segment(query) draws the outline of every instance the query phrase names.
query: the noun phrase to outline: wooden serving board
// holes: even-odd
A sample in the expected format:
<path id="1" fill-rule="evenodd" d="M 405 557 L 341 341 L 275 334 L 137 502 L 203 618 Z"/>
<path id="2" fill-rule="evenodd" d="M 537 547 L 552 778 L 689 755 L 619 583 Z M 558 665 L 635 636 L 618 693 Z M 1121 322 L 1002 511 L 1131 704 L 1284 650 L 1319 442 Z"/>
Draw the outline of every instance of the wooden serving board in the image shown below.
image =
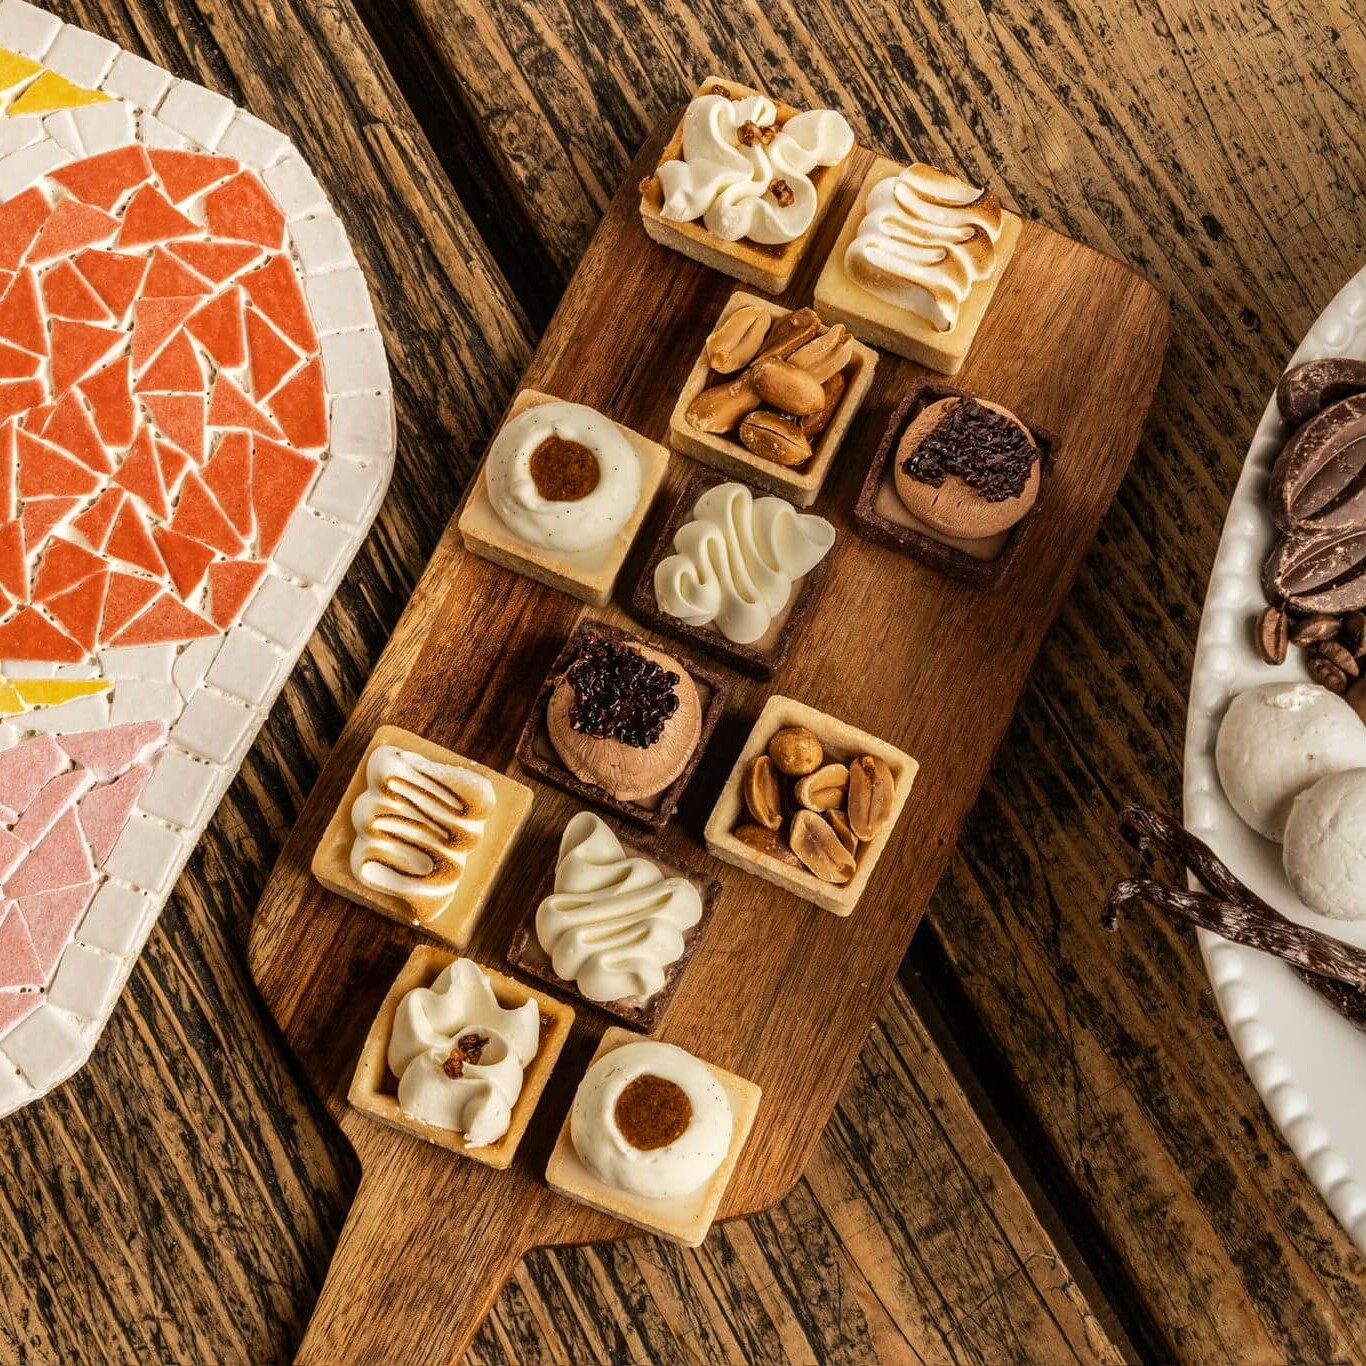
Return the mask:
<path id="1" fill-rule="evenodd" d="M 657 1035 L 753 1080 L 764 1090 L 756 1125 L 719 1211 L 724 1218 L 760 1211 L 780 1200 L 798 1179 L 818 1141 L 977 793 L 1038 651 L 1133 454 L 1158 380 L 1169 326 L 1165 300 L 1127 266 L 1029 222 L 957 385 L 1005 404 L 1058 436 L 1056 464 L 1020 554 L 1000 584 L 986 593 L 957 584 L 854 533 L 850 516 L 868 462 L 894 405 L 924 371 L 886 354 L 816 506 L 839 530 L 820 602 L 771 683 L 733 676 L 731 704 L 663 842 L 723 882 L 714 921 Z M 500 1173 L 414 1140 L 348 1109 L 346 1092 L 366 1032 L 416 934 L 327 892 L 309 876 L 311 853 L 375 727 L 391 722 L 514 774 L 513 748 L 540 680 L 585 607 L 565 596 L 464 552 L 452 521 L 278 860 L 251 929 L 250 969 L 300 1062 L 358 1153 L 364 1175 L 301 1351 L 301 1360 L 446 1360 L 460 1357 L 518 1260 L 534 1247 L 628 1238 L 634 1229 L 552 1194 L 541 1178 L 584 1065 L 610 1018 L 579 1005 L 573 1034 L 511 1169 Z M 705 856 L 701 828 L 750 726 L 770 691 L 792 695 L 901 746 L 921 763 L 903 818 L 853 916 L 838 918 Z M 673 119 L 647 141 L 584 257 L 525 376 L 524 384 L 594 407 L 651 438 L 665 441 L 671 407 L 706 334 L 736 283 L 648 241 L 637 217 L 638 181 L 652 170 Z M 503 968 L 505 952 L 576 805 L 568 796 L 538 785 L 532 815 L 469 949 L 480 962 Z M 839 196 L 784 303 L 802 305 L 873 154 L 855 151 Z M 698 467 L 678 454 L 619 582 L 615 603 L 626 603 L 679 487 Z M 619 604 L 599 615 L 632 625 Z M 461 384 L 461 375 L 432 375 L 432 384 Z"/>

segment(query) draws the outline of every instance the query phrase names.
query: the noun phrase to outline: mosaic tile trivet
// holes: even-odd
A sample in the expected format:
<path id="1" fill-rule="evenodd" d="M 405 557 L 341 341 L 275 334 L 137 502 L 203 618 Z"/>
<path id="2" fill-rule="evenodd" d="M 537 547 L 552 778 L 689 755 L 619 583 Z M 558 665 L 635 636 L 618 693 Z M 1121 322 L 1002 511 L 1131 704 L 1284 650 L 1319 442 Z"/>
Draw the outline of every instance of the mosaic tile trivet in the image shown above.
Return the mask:
<path id="1" fill-rule="evenodd" d="M 394 419 L 387 365 L 367 287 L 338 220 L 309 168 L 283 134 L 219 96 L 21 0 L 0 0 L 0 1116 L 66 1079 L 87 1059 L 165 898 L 380 505 L 395 455 Z"/>

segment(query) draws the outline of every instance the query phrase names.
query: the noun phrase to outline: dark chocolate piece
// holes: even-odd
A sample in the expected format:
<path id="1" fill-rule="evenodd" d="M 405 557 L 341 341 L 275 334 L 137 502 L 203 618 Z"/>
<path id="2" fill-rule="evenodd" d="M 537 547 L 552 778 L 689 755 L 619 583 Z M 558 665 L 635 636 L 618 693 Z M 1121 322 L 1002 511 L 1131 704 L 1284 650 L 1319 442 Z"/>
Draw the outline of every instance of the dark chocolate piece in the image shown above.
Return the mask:
<path id="1" fill-rule="evenodd" d="M 854 513 L 854 526 L 864 538 L 889 547 L 918 560 L 941 573 L 974 587 L 989 588 L 1006 573 L 1047 493 L 1049 474 L 1058 457 L 1059 443 L 1055 437 L 1021 415 L 1019 419 L 1034 437 L 1042 464 L 1043 481 L 1035 506 L 1010 529 L 1000 554 L 993 560 L 980 560 L 928 533 L 892 520 L 878 511 L 876 504 L 881 485 L 894 479 L 893 461 L 900 439 L 916 415 L 931 403 L 946 398 L 973 399 L 966 391 L 929 379 L 921 379 L 895 408 L 866 474 Z"/>
<path id="2" fill-rule="evenodd" d="M 1300 612 L 1338 614 L 1366 608 L 1366 529 L 1315 534 L 1282 536 L 1276 543 L 1263 569 L 1263 589 L 1269 601 L 1290 607 Z"/>
<path id="3" fill-rule="evenodd" d="M 1271 471 L 1268 495 L 1273 521 L 1287 533 L 1342 531 L 1366 528 L 1366 393 L 1336 402 L 1303 425 L 1287 442 Z"/>
<path id="4" fill-rule="evenodd" d="M 1293 428 L 1301 425 L 1330 405 L 1355 394 L 1366 393 L 1366 361 L 1343 358 L 1324 358 L 1303 363 L 1284 373 L 1276 391 L 1277 406 L 1284 421 Z"/>
<path id="5" fill-rule="evenodd" d="M 1111 889 L 1101 921 L 1107 929 L 1115 930 L 1121 913 L 1142 904 L 1185 918 L 1225 938 L 1274 955 L 1305 971 L 1366 993 L 1366 951 L 1287 919 L 1242 883 L 1211 849 L 1170 817 L 1136 806 L 1126 806 L 1121 814 L 1121 829 L 1146 857 L 1151 845 L 1157 845 L 1211 888 L 1213 894 L 1174 888 L 1151 878 L 1122 880 Z"/>
<path id="6" fill-rule="evenodd" d="M 1002 502 L 1022 495 L 1038 452 L 1019 423 L 969 397 L 954 404 L 916 445 L 900 466 L 904 472 L 917 481 L 939 489 L 950 475 L 956 476 L 988 502 Z"/>
<path id="7" fill-rule="evenodd" d="M 620 841 L 626 855 L 643 855 L 665 868 L 672 868 L 695 884 L 702 897 L 702 915 L 697 924 L 685 933 L 683 955 L 667 968 L 664 984 L 660 991 L 644 1002 L 630 998 L 613 1002 L 591 1001 L 579 991 L 575 983 L 558 976 L 536 935 L 535 920 L 539 904 L 553 892 L 559 850 L 518 928 L 514 931 L 506 960 L 523 974 L 539 980 L 569 998 L 600 1011 L 643 1033 L 653 1033 L 666 1013 L 709 926 L 722 888 L 718 879 L 704 875 L 688 863 L 649 846 Z"/>
<path id="8" fill-rule="evenodd" d="M 678 660 L 698 686 L 702 710 L 701 731 L 696 746 L 679 776 L 655 800 L 655 806 L 621 800 L 600 786 L 579 779 L 561 762 L 549 739 L 545 714 L 551 694 L 582 649 L 587 634 L 597 634 L 618 643 L 630 643 L 653 649 L 664 647 L 594 619 L 583 619 L 558 654 L 538 692 L 517 744 L 516 756 L 523 769 L 537 779 L 564 790 L 583 803 L 609 810 L 635 823 L 657 831 L 665 827 L 676 810 L 682 794 L 695 773 L 725 705 L 729 687 L 721 674 L 689 660 Z"/>
<path id="9" fill-rule="evenodd" d="M 678 675 L 636 651 L 600 633 L 586 632 L 579 651 L 564 676 L 574 695 L 570 710 L 570 725 L 575 731 L 598 739 L 613 739 L 634 748 L 647 749 L 660 739 L 666 724 L 679 708 Z"/>
<path id="10" fill-rule="evenodd" d="M 668 613 L 659 606 L 654 587 L 655 570 L 661 561 L 673 553 L 674 534 L 690 519 L 697 501 L 711 488 L 730 480 L 697 476 L 685 486 L 673 508 L 633 592 L 629 608 L 634 616 L 652 628 L 688 642 L 757 678 L 770 679 L 785 661 L 790 645 L 813 610 L 827 575 L 831 555 L 827 555 L 802 579 L 794 601 L 790 603 L 787 617 L 770 647 L 765 650 L 756 644 L 744 645 L 730 641 L 715 627 L 696 627 Z M 756 497 L 765 496 L 762 491 L 755 490 Z"/>

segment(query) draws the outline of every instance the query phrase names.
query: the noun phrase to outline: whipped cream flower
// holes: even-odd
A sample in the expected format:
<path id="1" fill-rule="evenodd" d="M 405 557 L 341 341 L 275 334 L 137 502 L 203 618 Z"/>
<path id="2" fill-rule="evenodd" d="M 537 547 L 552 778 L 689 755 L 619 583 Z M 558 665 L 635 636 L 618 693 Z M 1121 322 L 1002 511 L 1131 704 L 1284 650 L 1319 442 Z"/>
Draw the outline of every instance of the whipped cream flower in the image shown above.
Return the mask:
<path id="1" fill-rule="evenodd" d="M 634 998 L 648 1000 L 664 988 L 668 968 L 684 955 L 685 933 L 700 921 L 704 907 L 697 887 L 684 876 L 665 877 L 657 865 L 645 857 L 627 857 L 618 838 L 597 815 L 583 810 L 570 821 L 562 834 L 553 893 L 542 901 L 536 913 L 536 936 L 559 978 L 573 982 L 587 999 L 603 1003 Z"/>
<path id="2" fill-rule="evenodd" d="M 501 1139 L 510 1126 L 512 1110 L 521 1092 L 524 1071 L 538 1053 L 540 1033 L 540 1010 L 533 999 L 512 1010 L 499 1005 L 489 978 L 472 960 L 458 959 L 441 972 L 430 988 L 415 988 L 404 996 L 397 1010 L 388 1050 L 388 1067 L 399 1078 L 398 1099 L 402 1112 L 419 1121 L 461 1133 L 468 1147 L 481 1147 Z"/>
<path id="3" fill-rule="evenodd" d="M 838 165 L 853 149 L 854 135 L 843 115 L 827 110 L 801 112 L 778 128 L 775 102 L 759 94 L 736 100 L 712 93 L 691 100 L 683 119 L 682 159 L 664 162 L 657 169 L 663 191 L 662 217 L 676 221 L 702 220 L 708 230 L 727 242 L 745 238 L 760 244 L 784 244 L 795 240 L 813 223 L 818 196 L 809 174 L 818 167 Z"/>
<path id="4" fill-rule="evenodd" d="M 975 284 L 990 277 L 996 265 L 996 244 L 1002 232 L 1002 209 L 995 195 L 927 165 L 917 163 L 879 182 L 870 192 L 858 232 L 846 250 L 845 268 L 851 280 L 876 297 L 925 319 L 939 331 L 950 331 L 957 321 L 959 309 Z"/>
<path id="5" fill-rule="evenodd" d="M 446 907 L 460 882 L 468 856 L 479 840 L 497 801 L 494 786 L 482 775 L 462 767 L 440 763 L 393 745 L 381 745 L 374 750 L 366 765 L 366 787 L 352 805 L 351 820 L 355 834 L 350 853 L 351 872 L 361 884 L 405 901 L 419 921 L 433 918 Z"/>
<path id="6" fill-rule="evenodd" d="M 769 496 L 754 499 L 747 485 L 730 481 L 707 490 L 697 501 L 691 519 L 674 535 L 674 553 L 659 562 L 654 579 L 656 598 L 662 610 L 696 627 L 715 626 L 730 642 L 748 645 L 760 639 L 790 600 L 794 582 L 809 573 L 831 549 L 836 535 L 832 524 L 817 515 L 799 513 L 785 499 Z"/>

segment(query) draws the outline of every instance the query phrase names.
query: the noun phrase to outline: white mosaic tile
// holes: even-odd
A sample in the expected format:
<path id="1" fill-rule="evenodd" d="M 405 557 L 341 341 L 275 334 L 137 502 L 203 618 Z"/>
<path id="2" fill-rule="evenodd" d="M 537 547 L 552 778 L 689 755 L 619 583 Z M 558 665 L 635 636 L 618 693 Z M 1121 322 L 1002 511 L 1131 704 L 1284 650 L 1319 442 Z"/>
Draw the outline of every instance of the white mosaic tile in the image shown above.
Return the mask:
<path id="1" fill-rule="evenodd" d="M 264 172 L 264 180 L 290 220 L 318 212 L 327 208 L 327 198 L 315 176 L 300 157 L 294 156 L 282 160 Z"/>
<path id="2" fill-rule="evenodd" d="M 184 699 L 172 682 L 131 678 L 118 681 L 114 687 L 110 721 L 114 725 L 142 721 L 160 720 L 170 724 L 176 720 L 184 706 Z"/>
<path id="3" fill-rule="evenodd" d="M 376 329 L 368 328 L 364 330 L 334 333 L 321 338 L 324 373 L 329 387 L 335 395 L 386 389 L 390 383 L 382 338 Z"/>
<path id="4" fill-rule="evenodd" d="M 130 678 L 169 682 L 172 678 L 172 669 L 176 659 L 176 645 L 169 644 L 103 649 L 98 652 L 101 674 L 113 679 Z"/>
<path id="5" fill-rule="evenodd" d="M 102 91 L 143 110 L 154 110 L 173 82 L 171 75 L 163 69 L 141 57 L 121 50 L 101 85 Z"/>
<path id="6" fill-rule="evenodd" d="M 172 150 L 186 150 L 193 146 L 192 140 L 174 128 L 152 115 L 145 115 L 140 119 L 139 132 L 139 140 L 148 148 Z"/>
<path id="7" fill-rule="evenodd" d="M 192 82 L 182 81 L 174 85 L 164 98 L 157 111 L 158 120 L 207 149 L 214 151 L 237 111 L 229 99 Z"/>
<path id="8" fill-rule="evenodd" d="M 72 1019 L 46 1002 L 9 1032 L 3 1040 L 3 1051 L 36 1090 L 43 1091 L 74 1069 L 87 1055 L 86 1042 Z"/>
<path id="9" fill-rule="evenodd" d="M 21 741 L 21 734 L 14 725 L 7 723 L 0 723 L 0 752 L 13 748 Z"/>
<path id="10" fill-rule="evenodd" d="M 78 732 L 102 728 L 110 724 L 110 702 L 107 693 L 83 698 L 58 706 L 27 713 L 24 718 L 25 728 L 48 733 Z"/>
<path id="11" fill-rule="evenodd" d="M 172 678 L 182 697 L 188 699 L 199 687 L 216 653 L 221 639 L 209 637 L 192 642 L 181 651 L 173 667 Z"/>
<path id="12" fill-rule="evenodd" d="M 129 819 L 106 862 L 105 869 L 109 875 L 153 893 L 169 891 L 172 876 L 184 851 L 184 836 L 135 812 Z"/>
<path id="13" fill-rule="evenodd" d="M 364 327 L 376 328 L 376 318 L 365 280 L 359 269 L 341 269 L 324 274 L 305 277 L 305 291 L 316 326 L 320 334 Z"/>
<path id="14" fill-rule="evenodd" d="M 190 751 L 214 762 L 226 764 L 236 757 L 247 738 L 260 722 L 257 714 L 243 706 L 202 687 L 190 699 L 171 732 L 172 741 Z"/>
<path id="15" fill-rule="evenodd" d="M 0 5 L 0 45 L 34 59 L 42 58 L 52 45 L 63 27 L 62 21 L 56 16 L 24 0 L 4 0 Z"/>
<path id="16" fill-rule="evenodd" d="M 386 481 L 385 471 L 376 464 L 365 464 L 335 455 L 324 464 L 322 473 L 309 496 L 308 505 L 317 511 L 342 521 L 358 523 L 366 519 L 383 493 Z"/>
<path id="17" fill-rule="evenodd" d="M 243 164 L 260 170 L 268 167 L 285 155 L 292 148 L 289 139 L 279 131 L 252 115 L 239 109 L 216 147 L 219 153 L 235 157 Z"/>
<path id="18" fill-rule="evenodd" d="M 290 236 L 306 275 L 320 273 L 355 264 L 355 257 L 340 220 L 330 214 L 320 214 L 315 216 L 296 220 L 289 225 Z"/>
<path id="19" fill-rule="evenodd" d="M 310 583 L 330 586 L 339 578 L 351 536 L 343 529 L 310 513 L 306 505 L 296 512 L 276 553 L 275 561 L 287 570 Z"/>
<path id="20" fill-rule="evenodd" d="M 106 953 L 74 943 L 65 951 L 48 993 L 49 1004 L 87 1019 L 101 1016 L 110 1006 L 120 980 L 123 965 L 120 960 Z"/>
<path id="21" fill-rule="evenodd" d="M 110 102 L 82 107 L 71 111 L 85 154 L 96 155 L 126 146 L 133 140 L 136 119 L 130 106 L 120 101 Z"/>
<path id="22" fill-rule="evenodd" d="M 71 161 L 70 155 L 54 141 L 46 138 L 0 158 L 0 203 L 23 192 L 49 172 Z"/>
<path id="23" fill-rule="evenodd" d="M 88 31 L 68 24 L 63 26 L 50 47 L 43 55 L 43 64 L 77 84 L 86 87 L 98 87 L 111 68 L 119 51 L 117 44 Z"/>
<path id="24" fill-rule="evenodd" d="M 208 813 L 206 809 L 222 769 L 199 761 L 173 748 L 167 748 L 158 758 L 151 777 L 139 798 L 139 808 L 151 815 L 187 829 L 196 827 Z"/>
<path id="25" fill-rule="evenodd" d="M 394 410 L 391 397 L 386 393 L 344 395 L 334 399 L 331 407 L 332 437 L 333 454 L 367 457 L 392 455 L 396 443 Z"/>
<path id="26" fill-rule="evenodd" d="M 19 1073 L 11 1061 L 0 1051 L 0 1113 L 6 1113 L 19 1108 L 35 1098 L 36 1094 Z"/>
<path id="27" fill-rule="evenodd" d="M 319 613 L 319 598 L 313 593 L 274 574 L 265 577 L 243 616 L 244 624 L 286 648 L 300 649 L 311 635 Z"/>
<path id="28" fill-rule="evenodd" d="M 236 627 L 229 631 L 206 675 L 206 680 L 212 687 L 254 706 L 261 706 L 272 693 L 283 667 L 283 658 L 275 648 L 243 628 Z"/>
<path id="29" fill-rule="evenodd" d="M 45 136 L 42 119 L 34 116 L 21 116 L 0 119 L 0 156 L 4 156 L 29 146 L 39 141 Z"/>
<path id="30" fill-rule="evenodd" d="M 44 117 L 43 121 L 44 135 L 54 140 L 73 159 L 84 156 L 84 149 L 78 128 L 71 110 L 62 110 Z"/>
<path id="31" fill-rule="evenodd" d="M 77 931 L 77 940 L 115 955 L 125 955 L 134 951 L 142 941 L 149 923 L 155 914 L 156 903 L 149 895 L 107 879 L 98 890 Z"/>

